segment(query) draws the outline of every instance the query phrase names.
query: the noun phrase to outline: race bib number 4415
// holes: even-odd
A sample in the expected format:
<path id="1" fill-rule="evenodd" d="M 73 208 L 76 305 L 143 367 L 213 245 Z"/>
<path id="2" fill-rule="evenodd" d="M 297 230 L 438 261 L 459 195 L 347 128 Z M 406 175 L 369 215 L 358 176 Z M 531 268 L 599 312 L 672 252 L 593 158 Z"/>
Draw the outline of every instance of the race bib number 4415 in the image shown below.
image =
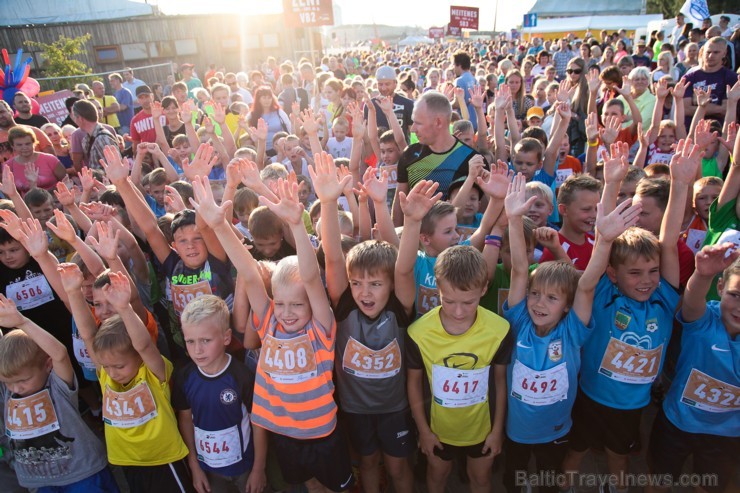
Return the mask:
<path id="1" fill-rule="evenodd" d="M 13 439 L 29 439 L 47 434 L 60 428 L 60 427 L 48 388 L 33 395 L 22 398 L 12 398 L 8 400 L 6 411 L 6 435 Z"/>

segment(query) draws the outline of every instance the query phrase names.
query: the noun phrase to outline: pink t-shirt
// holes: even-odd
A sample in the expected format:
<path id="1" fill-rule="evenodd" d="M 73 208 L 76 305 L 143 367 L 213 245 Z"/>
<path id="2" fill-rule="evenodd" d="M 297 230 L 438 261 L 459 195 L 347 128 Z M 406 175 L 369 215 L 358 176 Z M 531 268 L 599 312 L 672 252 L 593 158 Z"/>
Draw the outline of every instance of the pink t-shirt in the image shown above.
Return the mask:
<path id="1" fill-rule="evenodd" d="M 38 153 L 36 158 L 35 163 L 39 171 L 37 186 L 50 191 L 54 189 L 59 180 L 54 174 L 54 169 L 61 163 L 56 156 L 44 153 Z M 5 163 L 5 166 L 9 166 L 14 175 L 16 187 L 21 194 L 25 194 L 29 189 L 29 184 L 24 174 L 25 165 L 17 162 L 14 158 Z"/>

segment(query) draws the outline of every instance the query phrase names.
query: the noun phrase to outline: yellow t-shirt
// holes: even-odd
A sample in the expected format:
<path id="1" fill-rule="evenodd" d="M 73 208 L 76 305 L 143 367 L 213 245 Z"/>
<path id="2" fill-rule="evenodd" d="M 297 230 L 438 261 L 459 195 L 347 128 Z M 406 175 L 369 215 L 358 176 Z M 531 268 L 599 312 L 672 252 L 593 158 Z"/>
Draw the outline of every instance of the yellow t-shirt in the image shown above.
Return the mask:
<path id="1" fill-rule="evenodd" d="M 116 129 L 121 126 L 120 125 L 116 112 L 103 117 L 102 123 L 105 123 Z M 104 109 L 118 102 L 114 96 L 105 95 L 104 97 L 100 98 L 96 97 L 95 99 L 100 103 L 101 107 Z"/>
<path id="2" fill-rule="evenodd" d="M 102 367 L 99 371 L 98 376 L 103 394 L 103 415 L 105 426 L 105 438 L 108 454 L 108 460 L 112 465 L 131 466 L 150 466 L 161 465 L 180 460 L 187 456 L 188 450 L 180 435 L 176 418 L 170 402 L 170 380 L 173 370 L 172 362 L 163 357 L 166 367 L 166 381 L 162 382 L 142 363 L 134 379 L 126 385 L 122 385 L 112 380 Z"/>
<path id="3" fill-rule="evenodd" d="M 415 361 L 420 354 L 432 396 L 431 404 L 430 427 L 442 443 L 458 446 L 471 446 L 483 442 L 491 431 L 492 421 L 489 400 L 496 398 L 493 386 L 494 364 L 506 364 L 493 361 L 501 349 L 509 329 L 509 323 L 498 315 L 479 306 L 475 323 L 464 333 L 459 335 L 448 334 L 443 327 L 440 317 L 440 307 L 436 307 L 414 322 L 408 329 L 408 335 L 418 348 L 408 348 L 407 364 L 409 368 L 418 368 L 420 361 Z"/>

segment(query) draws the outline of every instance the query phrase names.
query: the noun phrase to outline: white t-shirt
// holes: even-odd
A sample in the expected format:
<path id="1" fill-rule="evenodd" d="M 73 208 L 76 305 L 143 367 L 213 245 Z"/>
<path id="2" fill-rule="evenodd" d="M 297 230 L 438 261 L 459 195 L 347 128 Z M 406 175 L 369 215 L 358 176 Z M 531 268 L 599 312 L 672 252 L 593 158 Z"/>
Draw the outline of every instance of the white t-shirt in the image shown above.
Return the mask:
<path id="1" fill-rule="evenodd" d="M 327 151 L 332 157 L 337 158 L 348 158 L 349 160 L 352 146 L 352 139 L 345 137 L 341 142 L 336 139 L 336 137 L 330 137 L 327 142 Z"/>

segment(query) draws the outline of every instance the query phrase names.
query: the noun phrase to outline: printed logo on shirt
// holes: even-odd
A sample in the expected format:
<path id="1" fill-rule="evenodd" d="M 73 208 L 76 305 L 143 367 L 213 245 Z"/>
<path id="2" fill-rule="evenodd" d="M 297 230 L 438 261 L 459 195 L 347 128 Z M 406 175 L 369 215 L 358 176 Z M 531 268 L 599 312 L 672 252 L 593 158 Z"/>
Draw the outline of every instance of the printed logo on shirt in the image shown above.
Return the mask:
<path id="1" fill-rule="evenodd" d="M 618 329 L 624 330 L 628 327 L 631 320 L 631 316 L 621 311 L 617 311 L 615 318 L 615 324 Z"/>
<path id="2" fill-rule="evenodd" d="M 658 327 L 658 323 L 657 319 L 648 319 L 646 322 L 646 330 L 651 333 L 657 331 Z"/>
<path id="3" fill-rule="evenodd" d="M 551 342 L 548 347 L 548 356 L 551 361 L 556 362 L 560 361 L 563 355 L 562 352 L 562 339 L 558 339 Z"/>
<path id="4" fill-rule="evenodd" d="M 221 403 L 227 405 L 235 403 L 237 396 L 234 390 L 229 388 L 224 390 L 220 393 L 220 399 Z"/>

